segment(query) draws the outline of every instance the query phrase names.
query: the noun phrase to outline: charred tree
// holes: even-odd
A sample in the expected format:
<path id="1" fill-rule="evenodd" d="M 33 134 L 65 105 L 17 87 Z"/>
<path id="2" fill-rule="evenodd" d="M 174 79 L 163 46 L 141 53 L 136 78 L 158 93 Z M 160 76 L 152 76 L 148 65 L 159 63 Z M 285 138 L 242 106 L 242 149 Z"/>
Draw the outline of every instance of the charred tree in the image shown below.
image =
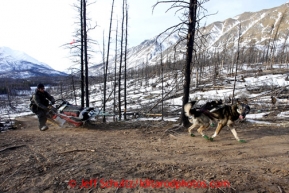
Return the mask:
<path id="1" fill-rule="evenodd" d="M 127 108 L 127 48 L 128 40 L 127 42 L 128 32 L 128 7 L 127 2 L 126 0 L 125 12 L 126 10 L 125 19 L 126 17 L 125 32 L 125 45 L 124 62 L 124 120 L 128 119 L 127 118 L 126 116 Z"/>
<path id="2" fill-rule="evenodd" d="M 238 43 L 237 48 L 237 54 L 236 63 L 235 72 L 234 83 L 233 90 L 232 99 L 236 98 L 235 97 L 235 91 L 237 74 L 239 59 L 240 42 L 241 40 L 241 22 L 239 25 Z M 233 105 L 233 100 L 231 101 L 232 103 Z"/>
<path id="3" fill-rule="evenodd" d="M 90 49 L 93 44 L 97 44 L 97 42 L 93 40 L 88 38 L 88 34 L 91 30 L 95 29 L 96 25 L 95 26 L 91 26 L 89 20 L 90 22 L 90 18 L 87 18 L 87 7 L 91 4 L 87 4 L 88 0 L 78 0 L 78 4 L 74 4 L 74 7 L 77 9 L 78 13 L 79 20 L 77 20 L 76 24 L 77 26 L 73 41 L 69 43 L 62 45 L 64 47 L 70 49 L 72 60 L 75 63 L 80 64 L 80 70 L 79 74 L 80 78 L 80 88 L 81 92 L 80 95 L 81 103 L 81 107 L 88 106 L 89 106 L 89 87 L 88 78 L 89 80 L 88 71 L 88 67 L 90 55 L 89 56 Z"/>
<path id="4" fill-rule="evenodd" d="M 85 70 L 84 63 L 84 33 L 83 25 L 84 27 L 83 16 L 83 1 L 85 0 L 81 0 L 80 3 L 81 3 L 80 8 L 80 43 L 81 41 L 80 50 L 80 56 L 81 74 L 81 103 L 81 107 L 84 107 L 85 102 L 84 101 L 85 97 L 84 95 L 85 91 L 84 90 L 85 86 L 84 82 L 84 68 Z"/>
<path id="5" fill-rule="evenodd" d="M 184 74 L 185 78 L 183 88 L 184 92 L 183 101 L 183 107 L 189 101 L 190 87 L 190 81 L 191 65 L 193 53 L 194 40 L 196 27 L 197 15 L 197 5 L 198 1 L 196 0 L 190 0 L 189 9 L 188 27 L 187 42 L 186 62 L 184 70 Z M 185 126 L 189 125 L 189 121 L 188 120 L 184 114 L 184 110 L 182 110 L 182 122 L 184 125 Z"/>
<path id="6" fill-rule="evenodd" d="M 84 106 L 89 107 L 89 92 L 88 75 L 88 46 L 87 41 L 88 43 L 87 36 L 87 29 L 86 24 L 87 26 L 86 19 L 86 0 L 83 0 L 83 39 L 84 45 L 83 43 L 84 49 L 84 57 L 85 75 L 85 89 L 86 105 Z"/>
<path id="7" fill-rule="evenodd" d="M 104 72 L 104 99 L 103 110 L 105 113 L 106 109 L 106 96 L 107 76 L 108 67 L 109 53 L 110 49 L 111 35 L 112 22 L 113 12 L 114 4 L 114 0 L 112 2 L 111 14 L 110 19 L 109 34 L 108 38 L 107 53 L 106 61 L 104 69 L 105 69 Z M 106 119 L 104 115 L 103 118 L 103 122 L 106 122 Z"/>
<path id="8" fill-rule="evenodd" d="M 190 124 L 187 118 L 184 114 L 183 106 L 189 101 L 190 87 L 191 67 L 193 59 L 194 44 L 196 28 L 197 24 L 198 24 L 197 17 L 198 0 L 190 0 L 189 2 L 181 1 L 167 1 L 163 0 L 165 1 L 159 1 L 153 6 L 153 10 L 158 4 L 163 3 L 172 3 L 172 4 L 168 10 L 174 9 L 174 8 L 178 9 L 177 12 L 181 10 L 185 9 L 185 12 L 183 14 L 184 20 L 183 18 L 182 22 L 167 29 L 163 32 L 159 34 L 157 38 L 161 35 L 169 31 L 170 31 L 169 35 L 168 36 L 174 33 L 182 34 L 186 33 L 186 37 L 182 38 L 177 42 L 176 47 L 181 41 L 186 41 L 186 54 L 185 63 L 183 67 L 184 82 L 183 83 L 183 94 L 181 118 L 180 123 L 183 123 L 184 127 L 185 126 L 191 125 Z M 185 29 L 186 31 L 183 30 Z"/>
<path id="9" fill-rule="evenodd" d="M 114 89 L 113 109 L 113 113 L 115 116 L 116 112 L 116 94 L 117 78 L 117 52 L 118 48 L 117 45 L 118 47 L 117 41 L 118 43 L 118 22 L 117 20 L 116 32 L 115 43 L 116 41 L 115 46 L 115 60 L 114 75 L 114 86 L 113 91 Z M 114 115 L 114 120 L 115 122 L 115 118 L 116 118 Z"/>
<path id="10" fill-rule="evenodd" d="M 118 107 L 119 115 L 119 119 L 120 121 L 122 117 L 121 112 L 121 85 L 122 69 L 123 53 L 123 48 L 124 32 L 124 28 L 125 12 L 124 14 L 125 8 L 125 0 L 123 0 L 122 13 L 122 17 L 121 34 L 121 40 L 120 45 L 121 43 L 120 48 L 121 48 L 119 69 L 118 86 Z"/>

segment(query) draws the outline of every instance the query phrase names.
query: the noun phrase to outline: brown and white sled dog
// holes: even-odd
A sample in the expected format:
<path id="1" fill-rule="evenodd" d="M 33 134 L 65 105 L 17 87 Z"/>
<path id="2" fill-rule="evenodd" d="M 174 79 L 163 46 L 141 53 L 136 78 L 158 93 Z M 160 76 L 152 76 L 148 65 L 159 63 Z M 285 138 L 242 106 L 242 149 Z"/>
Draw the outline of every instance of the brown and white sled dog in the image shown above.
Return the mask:
<path id="1" fill-rule="evenodd" d="M 241 142 L 245 142 L 244 140 L 240 140 L 234 127 L 234 122 L 238 119 L 239 119 L 243 120 L 250 110 L 250 107 L 246 104 L 242 103 L 238 101 L 237 104 L 229 105 L 225 105 L 211 112 L 207 110 L 201 110 L 193 108 L 192 110 L 192 108 L 195 103 L 195 101 L 186 104 L 185 103 L 184 110 L 185 114 L 189 119 L 189 120 L 192 124 L 193 125 L 188 128 L 189 135 L 190 133 L 192 137 L 193 136 L 192 131 L 194 128 L 199 127 L 197 131 L 205 138 L 209 140 L 213 140 L 220 132 L 224 126 L 228 126 L 233 134 L 237 141 Z M 211 138 L 210 138 L 202 132 L 209 127 L 213 122 L 217 122 L 217 127 L 214 134 Z"/>

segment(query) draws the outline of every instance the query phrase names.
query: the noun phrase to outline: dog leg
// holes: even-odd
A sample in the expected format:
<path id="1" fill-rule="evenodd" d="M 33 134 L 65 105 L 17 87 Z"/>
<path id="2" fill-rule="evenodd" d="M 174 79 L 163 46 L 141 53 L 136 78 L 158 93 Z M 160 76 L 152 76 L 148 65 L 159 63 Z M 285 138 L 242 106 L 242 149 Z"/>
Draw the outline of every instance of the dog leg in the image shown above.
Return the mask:
<path id="1" fill-rule="evenodd" d="M 200 133 L 204 138 L 204 134 L 203 131 L 205 128 L 206 127 L 202 126 L 200 127 L 199 127 L 198 131 L 197 129 L 198 133 Z"/>
<path id="2" fill-rule="evenodd" d="M 237 133 L 235 129 L 233 128 L 232 127 L 231 131 L 233 134 L 236 140 L 241 143 L 246 143 L 246 141 L 244 140 L 239 139 L 239 136 L 238 138 Z"/>
<path id="3" fill-rule="evenodd" d="M 231 122 L 229 122 L 227 126 L 229 127 L 236 140 L 241 143 L 245 143 L 247 141 L 243 140 L 240 140 L 234 127 L 233 128 L 233 123 Z"/>
<path id="4" fill-rule="evenodd" d="M 218 123 L 218 125 L 213 136 L 210 138 L 215 138 L 220 132 L 221 130 L 224 126 L 222 123 Z"/>
<path id="5" fill-rule="evenodd" d="M 208 137 L 208 136 L 203 133 L 203 130 L 207 129 L 210 125 L 206 126 L 202 125 L 197 131 L 202 135 L 202 137 L 208 140 L 212 141 L 213 139 Z"/>
<path id="6" fill-rule="evenodd" d="M 192 130 L 198 125 L 195 124 L 191 125 L 188 129 L 188 133 L 189 131 L 190 136 L 194 137 L 195 136 L 192 132 Z"/>

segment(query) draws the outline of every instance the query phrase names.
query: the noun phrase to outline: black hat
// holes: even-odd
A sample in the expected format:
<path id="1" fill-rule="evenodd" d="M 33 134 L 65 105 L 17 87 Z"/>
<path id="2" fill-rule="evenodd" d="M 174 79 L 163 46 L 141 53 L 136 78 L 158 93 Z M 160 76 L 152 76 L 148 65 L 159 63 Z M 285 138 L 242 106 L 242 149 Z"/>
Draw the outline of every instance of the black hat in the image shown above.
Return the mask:
<path id="1" fill-rule="evenodd" d="M 37 85 L 37 87 L 38 89 L 43 88 L 44 88 L 44 85 L 40 83 L 40 84 Z"/>

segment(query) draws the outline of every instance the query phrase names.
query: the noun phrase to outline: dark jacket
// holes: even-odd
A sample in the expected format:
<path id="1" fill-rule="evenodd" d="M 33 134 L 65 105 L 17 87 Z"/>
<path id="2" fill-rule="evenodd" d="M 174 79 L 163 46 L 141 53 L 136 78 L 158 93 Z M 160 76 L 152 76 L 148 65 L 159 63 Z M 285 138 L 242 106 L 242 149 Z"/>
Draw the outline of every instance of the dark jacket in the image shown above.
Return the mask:
<path id="1" fill-rule="evenodd" d="M 49 106 L 49 102 L 50 100 L 53 104 L 55 101 L 54 97 L 53 97 L 47 92 L 46 91 L 42 92 L 41 92 L 36 89 L 35 93 L 33 97 L 33 99 L 36 105 L 40 108 L 44 110 L 47 110 L 48 104 Z"/>

